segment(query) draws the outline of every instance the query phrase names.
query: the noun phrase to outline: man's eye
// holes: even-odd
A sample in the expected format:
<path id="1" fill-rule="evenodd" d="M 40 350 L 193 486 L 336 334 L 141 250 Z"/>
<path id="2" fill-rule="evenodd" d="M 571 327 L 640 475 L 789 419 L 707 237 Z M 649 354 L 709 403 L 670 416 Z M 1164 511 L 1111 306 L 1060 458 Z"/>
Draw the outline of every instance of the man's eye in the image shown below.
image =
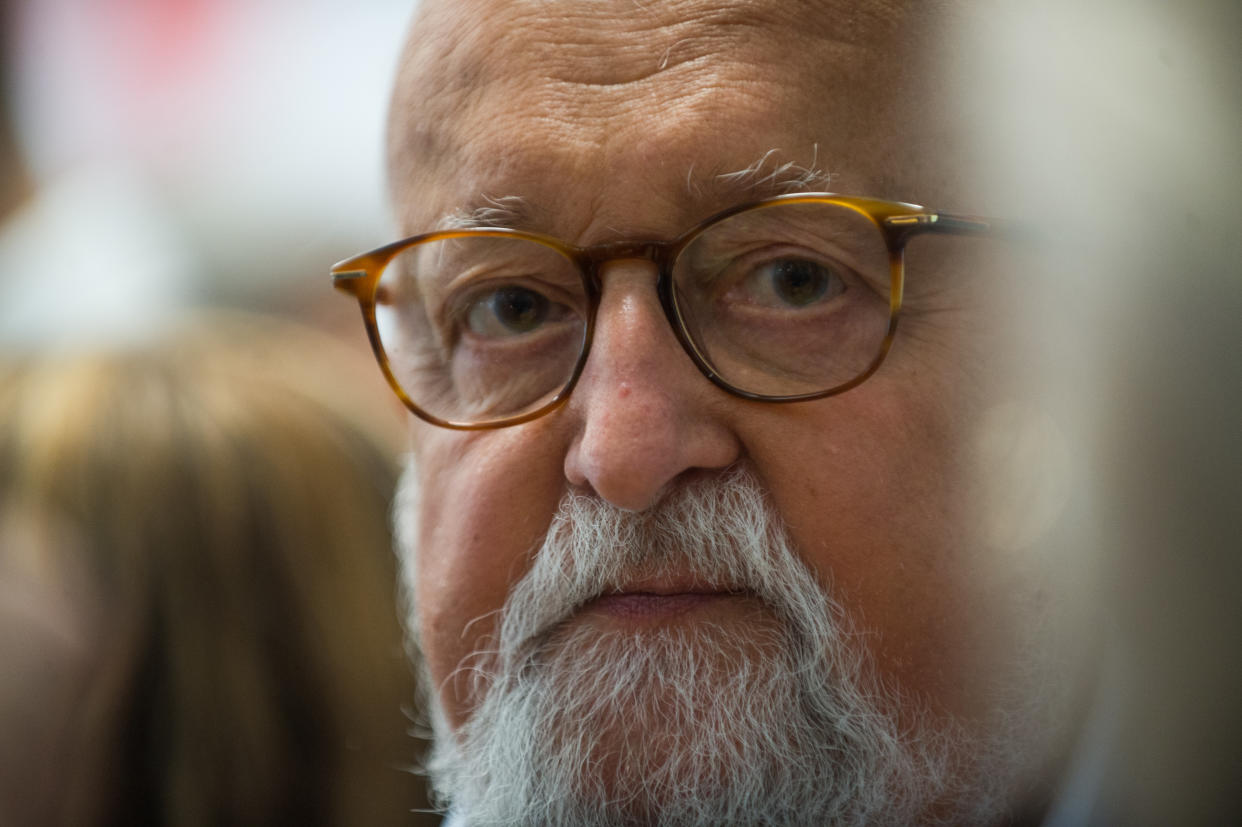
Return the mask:
<path id="1" fill-rule="evenodd" d="M 826 265 L 806 259 L 784 258 L 767 262 L 755 269 L 740 286 L 749 301 L 764 306 L 802 308 L 834 297 L 845 290 L 845 284 L 837 273 Z"/>
<path id="2" fill-rule="evenodd" d="M 465 319 L 467 328 L 474 334 L 489 338 L 510 337 L 533 332 L 556 315 L 556 309 L 565 310 L 562 306 L 553 304 L 544 296 L 536 291 L 521 287 L 510 286 L 496 289 L 477 298 L 466 310 Z"/>

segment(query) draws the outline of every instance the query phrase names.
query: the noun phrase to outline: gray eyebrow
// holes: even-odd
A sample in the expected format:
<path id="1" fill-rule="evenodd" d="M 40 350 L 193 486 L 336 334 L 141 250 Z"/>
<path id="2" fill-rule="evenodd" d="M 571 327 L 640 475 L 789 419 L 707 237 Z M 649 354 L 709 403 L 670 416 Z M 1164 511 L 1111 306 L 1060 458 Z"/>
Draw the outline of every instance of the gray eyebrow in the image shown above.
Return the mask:
<path id="1" fill-rule="evenodd" d="M 717 173 L 707 178 L 696 177 L 693 164 L 687 174 L 686 185 L 688 193 L 696 198 L 704 196 L 705 191 L 723 196 L 743 194 L 754 197 L 815 190 L 829 190 L 834 175 L 818 167 L 818 144 L 813 144 L 813 155 L 810 166 L 804 166 L 793 161 L 779 162 L 781 150 L 774 148 L 769 150 L 753 163 L 736 171 Z"/>
<path id="2" fill-rule="evenodd" d="M 697 200 L 709 195 L 726 202 L 742 197 L 755 198 L 794 192 L 829 189 L 834 175 L 817 167 L 818 144 L 814 144 L 810 167 L 790 161 L 779 163 L 780 149 L 770 149 L 749 166 L 730 172 L 717 173 L 706 178 L 695 175 L 694 164 L 686 174 L 687 193 Z M 527 200 L 520 196 L 512 195 L 499 197 L 483 195 L 477 204 L 460 208 L 444 215 L 436 225 L 439 230 L 490 228 L 517 228 L 530 225 L 533 209 Z"/>
<path id="3" fill-rule="evenodd" d="M 472 207 L 464 207 L 444 215 L 438 223 L 438 229 L 447 230 L 507 227 L 514 228 L 522 225 L 528 220 L 531 210 L 526 200 L 520 196 L 509 196 L 495 197 L 483 195 L 480 203 Z"/>

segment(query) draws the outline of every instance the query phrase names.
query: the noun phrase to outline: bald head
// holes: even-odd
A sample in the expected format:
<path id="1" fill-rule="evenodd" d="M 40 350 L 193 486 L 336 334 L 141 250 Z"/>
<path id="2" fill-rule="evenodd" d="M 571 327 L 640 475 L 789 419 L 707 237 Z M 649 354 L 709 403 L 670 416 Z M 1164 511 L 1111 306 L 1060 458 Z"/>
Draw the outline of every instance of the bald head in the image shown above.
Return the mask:
<path id="1" fill-rule="evenodd" d="M 945 119 L 927 117 L 936 105 L 935 28 L 927 3 L 883 2 L 870 3 L 691 0 L 647 4 L 624 0 L 425 2 L 402 61 L 393 102 L 389 136 L 390 179 L 399 217 L 406 231 L 426 230 L 445 189 L 479 196 L 542 195 L 528 190 L 537 182 L 561 200 L 565 181 L 589 182 L 595 199 L 607 199 L 612 179 L 622 176 L 647 182 L 650 197 L 662 197 L 661 188 L 744 168 L 774 149 L 772 161 L 821 168 L 834 175 L 835 189 L 885 196 L 930 199 L 929 186 L 944 184 L 926 163 L 928 145 L 947 146 Z M 916 163 L 905 140 L 918 141 L 921 154 Z"/>

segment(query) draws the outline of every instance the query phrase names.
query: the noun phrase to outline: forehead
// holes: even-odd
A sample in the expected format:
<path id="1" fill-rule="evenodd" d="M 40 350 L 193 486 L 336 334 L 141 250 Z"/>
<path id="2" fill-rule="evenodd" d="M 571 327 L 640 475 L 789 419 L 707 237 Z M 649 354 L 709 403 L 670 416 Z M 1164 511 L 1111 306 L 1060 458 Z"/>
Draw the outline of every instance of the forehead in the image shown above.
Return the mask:
<path id="1" fill-rule="evenodd" d="M 399 75 L 390 128 L 390 170 L 395 204 L 404 229 L 422 231 L 447 211 L 459 211 L 509 196 L 522 196 L 542 229 L 573 237 L 595 225 L 692 221 L 743 196 L 718 185 L 722 176 L 767 160 L 768 166 L 739 182 L 751 186 L 784 162 L 831 173 L 833 190 L 904 198 L 925 197 L 906 172 L 929 173 L 902 150 L 900 128 L 929 102 L 914 91 L 912 79 L 927 75 L 929 31 L 919 6 L 900 3 L 729 2 L 692 0 L 640 4 L 630 0 L 513 0 L 509 2 L 430 2 L 415 26 Z M 919 117 L 923 142 L 937 132 Z"/>

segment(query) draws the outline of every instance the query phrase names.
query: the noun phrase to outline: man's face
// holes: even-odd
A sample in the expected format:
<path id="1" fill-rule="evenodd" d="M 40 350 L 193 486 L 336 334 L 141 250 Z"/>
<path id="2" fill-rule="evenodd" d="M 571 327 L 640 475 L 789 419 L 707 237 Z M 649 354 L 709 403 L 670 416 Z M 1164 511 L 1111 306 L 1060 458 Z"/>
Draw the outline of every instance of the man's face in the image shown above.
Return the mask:
<path id="1" fill-rule="evenodd" d="M 460 731 L 483 701 L 476 671 L 496 645 L 501 610 L 534 563 L 558 507 L 570 494 L 641 517 L 740 468 L 757 485 L 810 581 L 837 606 L 853 635 L 842 645 L 864 657 L 879 711 L 895 718 L 897 731 L 981 730 L 997 711 L 991 699 L 1008 686 L 1015 630 L 1027 621 L 1011 607 L 1030 605 L 1014 574 L 996 570 L 977 535 L 970 447 L 975 426 L 990 404 L 988 300 L 979 288 L 985 274 L 963 270 L 956 242 L 910 246 L 907 293 L 896 343 L 879 372 L 853 391 L 811 403 L 775 404 L 736 399 L 708 382 L 682 351 L 660 307 L 651 263 L 635 259 L 608 263 L 589 362 L 567 406 L 530 423 L 492 431 L 458 432 L 414 424 L 418 501 L 413 567 L 416 626 L 446 728 Z M 966 212 L 975 207 L 944 101 L 937 97 L 936 29 L 915 4 L 726 6 L 705 0 L 646 4 L 618 2 L 433 3 L 415 28 L 395 97 L 391 138 L 392 181 L 402 229 L 411 234 L 434 228 L 446 217 L 504 204 L 517 225 L 583 246 L 621 239 L 670 239 L 719 209 L 798 186 L 913 201 Z M 591 597 L 532 634 L 641 641 L 645 636 L 723 634 L 735 652 L 704 644 L 705 674 L 727 675 L 730 664 L 775 644 L 780 618 L 746 589 L 700 593 L 693 561 L 678 561 L 653 580 L 641 566 L 612 585 L 622 594 Z"/>

